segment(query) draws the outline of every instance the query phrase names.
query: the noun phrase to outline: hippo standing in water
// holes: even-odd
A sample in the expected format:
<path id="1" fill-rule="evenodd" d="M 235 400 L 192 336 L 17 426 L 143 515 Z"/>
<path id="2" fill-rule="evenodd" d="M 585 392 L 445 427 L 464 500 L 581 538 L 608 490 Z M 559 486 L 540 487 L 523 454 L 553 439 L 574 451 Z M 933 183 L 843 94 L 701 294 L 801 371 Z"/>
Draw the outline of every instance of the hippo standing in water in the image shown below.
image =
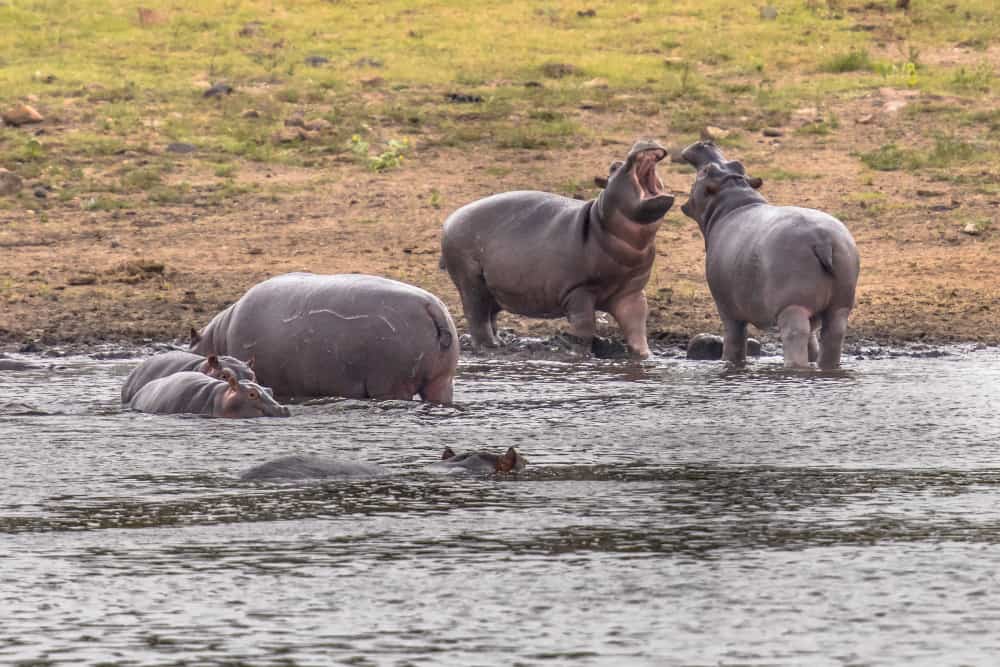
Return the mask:
<path id="1" fill-rule="evenodd" d="M 860 266 L 859 255 L 852 236 L 842 222 L 823 212 L 808 208 L 773 206 L 756 191 L 762 184 L 761 179 L 748 177 L 741 162 L 727 162 L 719 149 L 710 142 L 698 142 L 686 148 L 681 156 L 699 170 L 688 200 L 681 210 L 698 223 L 706 242 L 706 278 L 724 326 L 724 360 L 741 366 L 746 359 L 747 322 L 759 328 L 779 326 L 786 368 L 807 368 L 810 360 L 818 359 L 820 369 L 838 368 L 849 315 L 853 307 Z M 818 341 L 815 332 L 821 328 Z"/>
<path id="2" fill-rule="evenodd" d="M 230 418 L 283 417 L 289 416 L 288 408 L 277 403 L 267 390 L 255 383 L 247 380 L 240 381 L 227 372 L 224 381 L 199 372 L 185 371 L 150 381 L 137 392 L 130 404 L 131 409 L 141 412 L 160 414 L 199 414 L 208 416 Z"/>
<path id="3" fill-rule="evenodd" d="M 203 353 L 210 351 L 243 359 L 254 358 L 254 369 L 260 381 L 282 397 L 340 396 L 355 398 L 410 399 L 417 393 L 424 400 L 450 404 L 459 351 L 457 332 L 447 308 L 437 297 L 415 286 L 379 277 L 364 275 L 322 275 L 294 273 L 275 277 L 253 286 L 235 303 L 221 312 L 192 340 L 192 351 Z"/>
<path id="4" fill-rule="evenodd" d="M 190 371 L 200 372 L 221 380 L 227 370 L 238 380 L 256 380 L 251 363 L 246 363 L 233 357 L 211 355 L 207 357 L 180 350 L 175 350 L 153 356 L 145 360 L 128 375 L 121 391 L 121 399 L 123 404 L 129 403 L 138 391 L 150 381 L 170 375 L 177 372 Z"/>
<path id="5" fill-rule="evenodd" d="M 605 188 L 596 199 L 587 202 L 543 192 L 529 191 L 506 192 L 470 203 L 451 214 L 445 222 L 442 239 L 442 266 L 448 271 L 459 292 L 475 348 L 498 348 L 496 317 L 501 310 L 532 317 L 549 318 L 567 317 L 581 353 L 589 354 L 595 335 L 595 310 L 607 311 L 616 319 L 626 339 L 630 354 L 643 359 L 649 355 L 646 333 L 647 305 L 644 291 L 655 256 L 655 237 L 659 224 L 673 202 L 656 173 L 656 164 L 668 154 L 656 141 L 638 141 L 623 162 L 612 163 Z"/>

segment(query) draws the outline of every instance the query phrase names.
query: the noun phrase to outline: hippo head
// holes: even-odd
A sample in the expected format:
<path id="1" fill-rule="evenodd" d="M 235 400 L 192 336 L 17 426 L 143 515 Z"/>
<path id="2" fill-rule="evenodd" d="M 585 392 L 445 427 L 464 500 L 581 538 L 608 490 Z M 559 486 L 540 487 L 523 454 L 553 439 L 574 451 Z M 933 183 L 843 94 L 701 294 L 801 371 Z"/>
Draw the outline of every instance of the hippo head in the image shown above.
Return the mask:
<path id="1" fill-rule="evenodd" d="M 610 165 L 608 179 L 594 179 L 597 185 L 604 188 L 598 201 L 599 211 L 603 220 L 609 220 L 617 213 L 630 221 L 643 225 L 658 222 L 672 206 L 675 197 L 664 192 L 664 187 L 656 172 L 656 166 L 667 154 L 666 149 L 654 140 L 640 140 L 634 144 L 624 161 L 616 161 Z"/>
<path id="2" fill-rule="evenodd" d="M 704 232 L 710 209 L 717 205 L 719 199 L 728 194 L 739 195 L 754 192 L 754 199 L 760 198 L 754 191 L 760 188 L 764 182 L 759 177 L 747 177 L 745 167 L 739 161 L 727 161 L 717 146 L 710 142 L 700 141 L 685 148 L 681 156 L 698 170 L 688 201 L 680 207 L 683 213 L 698 222 Z"/>
<path id="3" fill-rule="evenodd" d="M 527 464 L 527 460 L 516 447 L 509 447 L 507 451 L 498 460 L 496 466 L 496 471 L 502 473 L 518 472 L 524 469 Z"/>
<path id="4" fill-rule="evenodd" d="M 212 377 L 222 380 L 226 379 L 224 374 L 228 371 L 235 375 L 238 380 L 244 380 L 256 381 L 256 377 L 253 369 L 252 362 L 244 362 L 235 358 L 227 356 L 218 356 L 213 354 L 207 356 L 205 360 L 201 365 L 198 370 L 203 373 Z"/>
<path id="5" fill-rule="evenodd" d="M 279 404 L 273 397 L 271 390 L 248 380 L 240 380 L 230 371 L 224 370 L 223 380 L 229 384 L 223 397 L 222 407 L 223 417 L 232 418 L 277 417 L 287 417 L 291 415 L 287 407 Z"/>

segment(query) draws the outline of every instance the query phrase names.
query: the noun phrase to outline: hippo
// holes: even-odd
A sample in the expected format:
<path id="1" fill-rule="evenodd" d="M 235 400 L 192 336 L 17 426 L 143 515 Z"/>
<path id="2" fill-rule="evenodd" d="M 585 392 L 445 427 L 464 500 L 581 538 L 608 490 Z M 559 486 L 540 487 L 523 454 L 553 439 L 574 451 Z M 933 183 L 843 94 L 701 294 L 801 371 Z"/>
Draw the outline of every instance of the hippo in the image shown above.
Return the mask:
<path id="1" fill-rule="evenodd" d="M 653 140 L 637 141 L 624 160 L 612 163 L 607 179 L 596 179 L 604 188 L 596 199 L 583 201 L 539 191 L 506 192 L 472 202 L 456 210 L 444 221 L 441 262 L 458 289 L 474 347 L 478 350 L 498 347 L 496 316 L 501 311 L 541 318 L 567 317 L 575 352 L 588 355 L 595 337 L 595 310 L 610 312 L 621 328 L 631 356 L 644 358 L 650 355 L 646 335 L 647 304 L 644 292 L 655 256 L 655 234 L 675 198 L 666 192 L 656 172 L 656 165 L 668 154 L 665 148 Z"/>
<path id="2" fill-rule="evenodd" d="M 37 370 L 43 367 L 36 364 L 7 358 L 0 358 L 0 371 L 20 371 Z"/>
<path id="3" fill-rule="evenodd" d="M 698 333 L 689 340 L 686 350 L 686 358 L 693 360 L 722 360 L 724 343 L 722 337 L 714 334 L 704 333 Z M 749 356 L 761 356 L 762 352 L 761 342 L 753 338 L 747 338 L 747 352 Z"/>
<path id="4" fill-rule="evenodd" d="M 192 352 L 229 354 L 240 359 L 254 358 L 254 370 L 262 383 L 272 388 L 277 396 L 292 398 L 327 396 L 410 400 L 417 393 L 423 400 L 451 404 L 459 350 L 457 332 L 447 307 L 435 296 L 415 286 L 380 277 L 359 274 L 337 275 L 294 273 L 276 276 L 251 287 L 239 300 L 215 316 L 208 325 L 192 337 Z"/>
<path id="5" fill-rule="evenodd" d="M 246 481 L 290 480 L 301 479 L 327 479 L 331 478 L 342 479 L 373 478 L 386 476 L 389 472 L 379 465 L 350 462 L 340 462 L 315 456 L 293 455 L 280 458 L 254 467 L 244 473 L 240 479 Z"/>
<path id="6" fill-rule="evenodd" d="M 198 371 L 221 380 L 228 369 L 238 380 L 256 381 L 252 360 L 248 363 L 229 356 L 220 357 L 212 354 L 207 357 L 181 350 L 175 350 L 156 355 L 145 360 L 128 375 L 121 391 L 121 400 L 123 404 L 129 403 L 141 387 L 151 381 L 177 372 L 188 371 Z"/>
<path id="7" fill-rule="evenodd" d="M 221 380 L 200 372 L 182 371 L 149 382 L 140 388 L 130 403 L 131 409 L 141 412 L 160 414 L 178 414 L 187 413 L 226 418 L 285 417 L 289 416 L 288 408 L 277 403 L 267 390 L 254 382 L 238 379 L 227 371 Z"/>
<path id="8" fill-rule="evenodd" d="M 724 327 L 723 359 L 736 366 L 746 363 L 747 322 L 761 329 L 777 326 L 781 335 L 785 367 L 808 368 L 810 360 L 817 360 L 821 370 L 838 368 L 849 315 L 854 305 L 860 262 L 855 242 L 843 223 L 827 213 L 813 209 L 771 205 L 758 191 L 762 184 L 761 178 L 749 177 L 739 161 L 727 162 L 720 150 L 711 142 L 701 141 L 686 147 L 681 156 L 698 170 L 688 201 L 682 207 L 683 213 L 698 223 L 706 245 L 706 278 Z"/>
<path id="9" fill-rule="evenodd" d="M 527 461 L 517 448 L 511 446 L 502 456 L 483 451 L 465 452 L 457 455 L 450 447 L 446 447 L 443 452 L 441 460 L 433 465 L 436 469 L 451 471 L 462 471 L 477 474 L 485 474 L 519 472 L 526 467 Z"/>

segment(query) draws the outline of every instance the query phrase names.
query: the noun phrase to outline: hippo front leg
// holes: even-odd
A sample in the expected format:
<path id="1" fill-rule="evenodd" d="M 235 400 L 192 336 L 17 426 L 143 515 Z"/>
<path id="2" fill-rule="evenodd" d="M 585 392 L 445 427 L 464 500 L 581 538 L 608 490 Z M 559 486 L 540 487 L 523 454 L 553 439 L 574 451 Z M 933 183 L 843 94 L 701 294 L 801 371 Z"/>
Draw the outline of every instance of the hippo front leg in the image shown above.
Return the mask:
<path id="1" fill-rule="evenodd" d="M 650 356 L 648 344 L 646 326 L 648 315 L 648 305 L 644 292 L 640 291 L 628 295 L 615 302 L 610 309 L 610 313 L 616 320 L 625 338 L 630 355 L 635 358 L 644 359 Z"/>
<path id="2" fill-rule="evenodd" d="M 747 339 L 747 322 L 730 319 L 723 317 L 724 334 L 723 337 L 723 360 L 735 366 L 741 367 L 745 365 L 746 361 Z"/>
<path id="3" fill-rule="evenodd" d="M 573 352 L 582 356 L 589 356 L 596 330 L 596 322 L 595 299 L 591 292 L 582 288 L 578 288 L 569 293 L 563 302 L 566 315 L 570 328 L 569 332 L 573 339 Z"/>

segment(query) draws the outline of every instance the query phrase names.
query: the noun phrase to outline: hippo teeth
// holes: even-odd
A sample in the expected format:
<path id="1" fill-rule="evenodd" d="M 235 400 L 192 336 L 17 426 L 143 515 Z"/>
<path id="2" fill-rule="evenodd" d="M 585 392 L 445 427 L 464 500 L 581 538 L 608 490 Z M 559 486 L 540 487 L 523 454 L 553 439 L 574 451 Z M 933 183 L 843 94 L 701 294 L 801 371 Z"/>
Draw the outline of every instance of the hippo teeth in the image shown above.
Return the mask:
<path id="1" fill-rule="evenodd" d="M 636 180 L 641 192 L 641 198 L 646 199 L 655 197 L 661 194 L 663 187 L 662 183 L 656 173 L 656 164 L 661 158 L 658 152 L 654 151 L 650 151 L 642 157 L 640 164 L 638 164 L 635 171 Z"/>

